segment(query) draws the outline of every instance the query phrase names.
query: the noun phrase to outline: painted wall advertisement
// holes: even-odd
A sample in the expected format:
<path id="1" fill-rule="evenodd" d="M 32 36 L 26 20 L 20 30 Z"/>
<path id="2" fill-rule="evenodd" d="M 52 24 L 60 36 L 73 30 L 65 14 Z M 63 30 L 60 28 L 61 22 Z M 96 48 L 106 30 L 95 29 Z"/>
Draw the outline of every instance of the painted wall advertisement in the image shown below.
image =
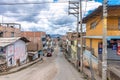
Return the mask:
<path id="1" fill-rule="evenodd" d="M 26 63 L 25 62 L 27 58 L 26 47 L 25 42 L 24 42 L 20 40 L 19 40 L 13 44 L 8 46 L 7 49 L 7 60 L 8 66 L 14 66 L 18 64 L 19 63 L 20 64 Z M 18 61 L 19 61 L 20 62 L 18 62 Z"/>
<path id="2" fill-rule="evenodd" d="M 14 45 L 9 45 L 7 48 L 7 56 L 8 66 L 14 66 L 15 62 L 14 64 Z"/>
<path id="3" fill-rule="evenodd" d="M 19 40 L 19 42 L 18 40 L 15 44 L 15 55 L 14 56 L 16 61 L 19 60 L 21 61 L 19 62 L 24 62 L 26 60 L 27 56 L 26 51 L 26 47 L 25 42 Z"/>

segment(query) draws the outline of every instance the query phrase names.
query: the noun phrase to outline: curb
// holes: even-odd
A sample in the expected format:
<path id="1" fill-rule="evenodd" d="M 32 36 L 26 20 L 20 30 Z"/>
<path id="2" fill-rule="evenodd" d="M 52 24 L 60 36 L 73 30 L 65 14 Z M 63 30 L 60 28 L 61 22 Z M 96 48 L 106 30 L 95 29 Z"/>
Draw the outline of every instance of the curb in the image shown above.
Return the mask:
<path id="1" fill-rule="evenodd" d="M 12 68 L 10 72 L 10 69 L 9 71 L 0 73 L 0 76 L 5 75 L 11 74 L 22 70 L 28 68 L 28 67 L 33 65 L 38 62 L 42 63 L 43 62 L 40 58 L 32 62 L 24 64 L 24 65 L 17 67 L 16 66 L 16 70 L 13 70 L 12 72 Z M 14 67 L 13 69 L 15 69 Z M 17 68 L 18 68 L 19 69 L 17 69 Z"/>

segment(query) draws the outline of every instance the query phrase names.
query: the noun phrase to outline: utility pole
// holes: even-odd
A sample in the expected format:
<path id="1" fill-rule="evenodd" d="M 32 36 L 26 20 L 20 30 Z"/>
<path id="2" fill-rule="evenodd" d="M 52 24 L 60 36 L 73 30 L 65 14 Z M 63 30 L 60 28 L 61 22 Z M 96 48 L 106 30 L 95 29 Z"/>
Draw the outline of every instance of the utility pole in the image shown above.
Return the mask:
<path id="1" fill-rule="evenodd" d="M 81 50 L 80 61 L 80 68 L 82 73 L 83 71 L 83 37 L 82 33 L 83 35 L 82 24 L 82 4 L 81 0 L 79 2 L 79 8 L 80 6 L 79 10 L 80 14 L 79 13 L 80 24 L 80 28 L 81 34 L 80 32 L 81 37 L 80 38 L 81 44 L 81 48 L 80 52 Z"/>
<path id="2" fill-rule="evenodd" d="M 76 49 L 77 53 L 77 56 L 76 56 L 78 60 L 78 43 L 79 31 L 79 2 L 77 1 L 69 1 L 69 12 L 67 13 L 74 15 L 77 19 L 77 51 Z M 77 66 L 75 67 L 78 67 L 78 63 L 77 61 Z"/>
<path id="3" fill-rule="evenodd" d="M 102 80 L 107 80 L 107 0 L 103 0 L 103 47 L 102 60 Z"/>

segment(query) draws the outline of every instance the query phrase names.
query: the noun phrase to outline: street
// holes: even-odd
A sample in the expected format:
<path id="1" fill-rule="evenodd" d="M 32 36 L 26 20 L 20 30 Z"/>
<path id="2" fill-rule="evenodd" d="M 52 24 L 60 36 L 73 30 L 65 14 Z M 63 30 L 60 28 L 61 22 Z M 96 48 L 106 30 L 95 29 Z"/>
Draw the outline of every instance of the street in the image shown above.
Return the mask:
<path id="1" fill-rule="evenodd" d="M 59 52 L 59 48 L 57 47 L 55 50 L 55 51 L 52 57 L 46 57 L 48 58 L 44 57 L 46 58 L 43 63 L 41 63 L 39 62 L 25 69 L 15 73 L 2 76 L 0 76 L 0 80 L 83 80 L 82 76 L 69 62 L 65 59 L 63 54 L 61 53 L 63 52 Z"/>

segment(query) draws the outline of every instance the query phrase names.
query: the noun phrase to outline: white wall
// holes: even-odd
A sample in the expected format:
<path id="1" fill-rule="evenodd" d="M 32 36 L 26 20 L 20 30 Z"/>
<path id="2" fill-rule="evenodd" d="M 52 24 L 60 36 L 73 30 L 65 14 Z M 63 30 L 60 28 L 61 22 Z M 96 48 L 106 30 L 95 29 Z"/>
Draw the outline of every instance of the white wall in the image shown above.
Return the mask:
<path id="1" fill-rule="evenodd" d="M 12 44 L 8 46 L 7 46 L 6 50 L 7 56 L 6 60 L 7 58 L 7 62 L 8 66 L 14 66 L 15 64 L 14 60 L 15 62 L 14 58 L 14 45 Z"/>
<path id="2" fill-rule="evenodd" d="M 20 59 L 20 61 L 22 64 L 24 60 L 25 62 L 28 54 L 27 53 L 27 49 L 24 41 L 20 40 L 19 39 L 16 43 L 15 41 L 15 53 L 14 58 L 15 56 L 15 61 L 17 61 L 17 59 Z"/>
<path id="3" fill-rule="evenodd" d="M 26 61 L 27 57 L 28 53 L 27 55 L 27 50 L 25 42 L 21 40 L 19 40 L 14 43 L 10 45 L 6 48 L 7 56 L 7 60 L 8 66 L 15 66 L 18 59 L 19 59 L 21 64 L 26 63 L 23 61 Z M 11 64 L 10 60 L 11 61 L 12 58 L 12 64 Z"/>

